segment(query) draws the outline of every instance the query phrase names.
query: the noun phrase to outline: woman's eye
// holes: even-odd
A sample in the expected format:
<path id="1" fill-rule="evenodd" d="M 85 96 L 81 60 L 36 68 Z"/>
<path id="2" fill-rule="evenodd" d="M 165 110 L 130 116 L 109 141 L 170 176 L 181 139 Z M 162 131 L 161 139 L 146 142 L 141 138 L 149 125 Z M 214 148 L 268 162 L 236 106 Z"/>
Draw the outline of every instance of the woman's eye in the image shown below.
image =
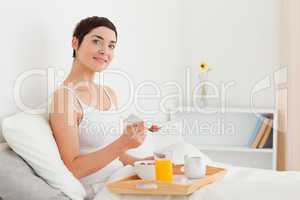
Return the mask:
<path id="1" fill-rule="evenodd" d="M 98 45 L 99 43 L 100 45 L 100 41 L 98 40 L 93 40 L 93 43 Z"/>
<path id="2" fill-rule="evenodd" d="M 109 48 L 114 49 L 115 47 L 115 45 L 111 44 L 110 43 Z"/>

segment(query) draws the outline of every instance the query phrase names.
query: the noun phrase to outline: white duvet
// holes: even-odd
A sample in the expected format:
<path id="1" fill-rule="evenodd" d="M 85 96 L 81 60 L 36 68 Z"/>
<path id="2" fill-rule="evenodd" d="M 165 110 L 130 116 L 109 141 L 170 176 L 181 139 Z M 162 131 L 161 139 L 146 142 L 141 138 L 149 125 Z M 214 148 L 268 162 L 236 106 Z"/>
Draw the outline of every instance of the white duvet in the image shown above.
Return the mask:
<path id="1" fill-rule="evenodd" d="M 210 165 L 226 168 L 228 171 L 223 180 L 209 185 L 200 189 L 192 194 L 187 196 L 170 196 L 136 195 L 124 195 L 112 193 L 102 184 L 96 185 L 93 186 L 93 191 L 96 195 L 93 200 L 284 200 L 296 200 L 300 199 L 300 172 L 280 172 L 269 170 L 256 169 L 252 168 L 236 167 L 214 162 L 192 145 L 184 142 L 182 138 L 170 137 L 166 138 L 165 136 L 154 143 L 159 143 L 160 145 L 158 149 L 168 150 L 172 150 L 175 156 L 173 158 L 173 162 L 179 164 L 183 164 L 183 158 L 185 154 L 193 154 L 201 156 L 205 158 L 206 162 Z M 120 169 L 112 175 L 108 181 L 114 181 L 135 174 L 133 168 L 129 165 Z M 166 144 L 162 144 L 164 140 Z"/>
<path id="2" fill-rule="evenodd" d="M 161 196 L 139 195 L 122 195 L 111 193 L 106 187 L 98 188 L 97 193 L 94 200 L 283 200 L 293 200 L 300 199 L 300 172 L 278 172 L 270 170 L 266 170 L 250 168 L 236 167 L 214 163 L 214 165 L 224 167 L 229 171 L 222 181 L 214 183 L 202 188 L 188 196 Z M 117 171 L 110 179 L 111 181 L 133 174 L 133 170 L 130 166 L 126 166 Z"/>

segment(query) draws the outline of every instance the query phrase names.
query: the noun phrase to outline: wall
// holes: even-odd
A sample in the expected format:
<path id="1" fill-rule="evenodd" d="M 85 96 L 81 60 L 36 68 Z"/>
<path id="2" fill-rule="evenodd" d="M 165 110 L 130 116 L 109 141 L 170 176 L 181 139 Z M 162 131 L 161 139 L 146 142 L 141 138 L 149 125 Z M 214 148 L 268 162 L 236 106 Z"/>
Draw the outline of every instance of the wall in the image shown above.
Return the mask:
<path id="1" fill-rule="evenodd" d="M 186 70 L 187 66 L 191 67 L 191 86 L 196 85 L 196 69 L 199 62 L 205 57 L 214 67 L 208 78 L 219 86 L 223 82 L 235 81 L 235 85 L 228 91 L 228 101 L 230 106 L 249 106 L 250 92 L 255 83 L 270 74 L 278 67 L 278 0 L 213 0 L 209 1 L 201 0 L 192 0 L 188 1 L 178 0 L 146 0 L 142 1 L 134 0 L 119 1 L 115 0 L 108 1 L 94 0 L 88 2 L 76 1 L 38 1 L 33 0 L 21 1 L 12 0 L 1 4 L 0 15 L 1 32 L 0 65 L 1 82 L 0 117 L 12 114 L 20 110 L 14 98 L 15 81 L 30 70 L 37 70 L 40 75 L 35 74 L 24 80 L 19 88 L 22 102 L 29 107 L 34 107 L 45 102 L 52 89 L 48 83 L 48 68 L 57 70 L 56 78 L 61 79 L 67 74 L 72 62 L 71 35 L 75 24 L 82 18 L 93 15 L 106 16 L 116 23 L 119 33 L 119 39 L 115 59 L 110 69 L 125 71 L 132 81 L 135 91 L 140 83 L 152 81 L 158 85 L 157 91 L 151 86 L 145 87 L 141 93 L 154 94 L 160 93 L 158 98 L 139 101 L 146 110 L 154 109 L 158 110 L 162 99 L 171 93 L 175 97 L 166 100 L 169 107 L 176 105 L 188 105 L 190 94 L 186 88 Z M 115 75 L 107 73 L 104 77 L 105 83 L 111 85 L 118 91 L 121 101 L 121 105 L 125 105 L 130 97 L 130 91 L 127 81 Z M 272 107 L 274 103 L 274 94 L 272 86 L 255 97 L 255 104 L 259 107 Z M 182 96 L 182 103 L 177 100 L 178 89 L 174 87 L 174 83 L 179 84 L 179 90 L 187 94 Z M 146 116 L 157 120 L 164 119 L 164 114 L 160 112 L 156 114 L 150 114 Z M 127 112 L 136 111 L 135 104 L 131 104 Z M 167 87 L 166 83 L 172 81 L 173 85 Z M 63 73 L 57 75 L 59 70 Z"/>
<path id="2" fill-rule="evenodd" d="M 255 95 L 254 102 L 254 107 L 274 107 L 274 96 L 273 77 L 274 73 L 279 66 L 279 17 L 280 5 L 278 0 L 213 0 L 209 1 L 203 0 L 184 1 L 183 29 L 184 31 L 183 44 L 183 49 L 184 67 L 192 67 L 192 84 L 195 85 L 199 79 L 197 79 L 197 66 L 201 61 L 205 60 L 212 65 L 213 70 L 208 73 L 208 80 L 213 82 L 220 89 L 221 85 L 234 81 L 234 85 L 228 88 L 226 97 L 228 106 L 249 107 L 250 105 L 251 90 L 263 79 L 270 76 L 270 86 Z M 220 105 L 219 101 L 215 99 L 211 99 L 210 104 L 215 105 Z"/>
<path id="3" fill-rule="evenodd" d="M 73 29 L 77 22 L 84 17 L 95 15 L 108 17 L 116 24 L 119 34 L 118 45 L 114 61 L 109 69 L 125 71 L 136 88 L 141 82 L 150 80 L 159 84 L 176 79 L 180 75 L 180 71 L 173 70 L 181 66 L 181 61 L 179 42 L 181 38 L 180 25 L 181 12 L 180 7 L 180 1 L 175 0 L 160 1 L 156 0 L 140 1 L 136 0 L 118 1 L 101 1 L 97 0 L 87 2 L 77 1 L 37 1 L 33 0 L 21 1 L 12 0 L 1 4 L 0 17 L 1 29 L 0 36 L 2 40 L 0 52 L 1 58 L 0 62 L 2 78 L 0 87 L 2 94 L 0 112 L 2 117 L 20 110 L 15 103 L 13 90 L 15 82 L 23 72 L 34 69 L 43 70 L 41 75 L 33 75 L 23 81 L 21 89 L 21 97 L 26 106 L 33 107 L 42 103 L 48 98 L 47 67 L 53 67 L 63 74 L 56 74 L 56 78 L 62 79 L 69 71 L 72 60 L 71 38 Z M 125 79 L 107 73 L 104 79 L 106 84 L 111 84 L 118 92 L 122 103 L 126 104 L 129 97 L 129 86 Z M 151 102 L 142 102 L 145 108 L 158 108 L 158 100 Z M 152 87 L 140 92 L 149 91 L 154 94 Z M 166 94 L 161 88 L 162 95 Z M 131 110 L 135 109 L 131 106 Z"/>

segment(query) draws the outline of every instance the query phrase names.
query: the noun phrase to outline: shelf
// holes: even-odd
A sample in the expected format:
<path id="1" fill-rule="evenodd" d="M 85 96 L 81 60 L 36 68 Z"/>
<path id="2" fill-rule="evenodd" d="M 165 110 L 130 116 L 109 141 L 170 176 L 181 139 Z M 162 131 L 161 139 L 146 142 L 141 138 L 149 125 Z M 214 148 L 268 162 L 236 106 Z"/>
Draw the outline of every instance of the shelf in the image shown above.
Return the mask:
<path id="1" fill-rule="evenodd" d="M 273 153 L 273 149 L 270 148 L 254 149 L 250 147 L 244 146 L 230 146 L 212 145 L 196 145 L 197 148 L 201 150 L 214 151 L 219 151 L 236 152 L 241 152 L 258 153 Z"/>
<path id="2" fill-rule="evenodd" d="M 209 156 L 215 161 L 239 166 L 243 166 L 267 169 L 276 169 L 277 157 L 277 120 L 278 114 L 276 109 L 260 107 L 262 108 L 232 107 L 223 108 L 221 107 L 208 107 L 202 108 L 182 106 L 169 110 L 168 119 L 172 122 L 180 121 L 182 126 L 182 135 L 200 150 Z M 261 116 L 273 119 L 273 128 L 272 141 L 273 148 L 267 148 L 255 149 L 247 144 L 256 125 L 258 116 Z M 200 128 L 206 129 L 208 133 L 216 133 L 214 134 L 199 134 L 191 135 L 190 131 L 201 133 Z M 228 133 L 235 133 L 230 135 L 225 135 Z"/>

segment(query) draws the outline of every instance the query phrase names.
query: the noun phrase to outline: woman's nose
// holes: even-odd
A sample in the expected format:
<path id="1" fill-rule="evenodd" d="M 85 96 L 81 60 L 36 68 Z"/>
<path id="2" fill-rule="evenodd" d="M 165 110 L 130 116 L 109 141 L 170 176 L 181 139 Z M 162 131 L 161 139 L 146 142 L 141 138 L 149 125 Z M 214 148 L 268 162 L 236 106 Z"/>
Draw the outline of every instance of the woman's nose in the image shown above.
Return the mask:
<path id="1" fill-rule="evenodd" d="M 98 51 L 100 54 L 104 54 L 105 52 L 105 47 L 101 46 L 100 46 L 98 50 Z"/>
<path id="2" fill-rule="evenodd" d="M 97 51 L 101 54 L 104 54 L 108 52 L 108 48 L 104 45 L 100 45 L 102 46 L 99 46 L 99 50 Z"/>

